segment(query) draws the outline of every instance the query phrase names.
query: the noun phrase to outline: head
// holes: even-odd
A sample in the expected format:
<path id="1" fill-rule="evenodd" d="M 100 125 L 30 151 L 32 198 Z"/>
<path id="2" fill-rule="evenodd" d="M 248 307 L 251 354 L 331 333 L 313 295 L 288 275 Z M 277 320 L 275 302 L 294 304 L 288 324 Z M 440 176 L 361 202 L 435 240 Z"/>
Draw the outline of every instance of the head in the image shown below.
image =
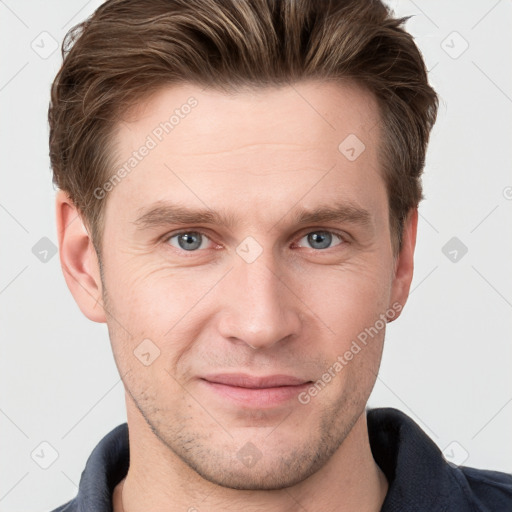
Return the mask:
<path id="1" fill-rule="evenodd" d="M 129 404 L 171 453 L 206 479 L 232 488 L 273 489 L 299 482 L 327 463 L 361 417 L 379 368 L 386 323 L 398 317 L 406 301 L 412 276 L 418 204 L 422 196 L 420 179 L 429 135 L 436 116 L 437 96 L 428 83 L 424 64 L 412 38 L 378 1 L 217 0 L 155 1 L 109 1 L 69 34 L 64 43 L 64 63 L 53 84 L 50 111 L 50 155 L 58 192 L 57 214 L 61 260 L 67 283 L 84 314 L 92 320 L 107 323 L 116 362 L 126 389 Z M 257 376 L 289 375 L 306 384 L 295 398 L 255 405 L 237 396 L 226 397 L 211 380 L 213 375 L 235 373 Z M 255 445 L 262 461 L 245 466 L 239 450 Z"/>

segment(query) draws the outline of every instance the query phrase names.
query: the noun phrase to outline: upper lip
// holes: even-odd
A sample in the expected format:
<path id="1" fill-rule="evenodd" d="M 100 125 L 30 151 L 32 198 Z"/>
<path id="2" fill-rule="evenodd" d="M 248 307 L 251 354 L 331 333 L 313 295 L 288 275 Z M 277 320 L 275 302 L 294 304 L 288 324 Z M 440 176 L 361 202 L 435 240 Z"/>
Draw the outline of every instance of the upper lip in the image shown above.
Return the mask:
<path id="1" fill-rule="evenodd" d="M 235 374 L 219 374 L 204 376 L 203 379 L 213 383 L 217 383 L 232 386 L 248 388 L 267 388 L 285 386 L 289 386 L 305 384 L 310 381 L 292 376 L 285 375 L 253 376 L 246 374 L 237 373 Z"/>

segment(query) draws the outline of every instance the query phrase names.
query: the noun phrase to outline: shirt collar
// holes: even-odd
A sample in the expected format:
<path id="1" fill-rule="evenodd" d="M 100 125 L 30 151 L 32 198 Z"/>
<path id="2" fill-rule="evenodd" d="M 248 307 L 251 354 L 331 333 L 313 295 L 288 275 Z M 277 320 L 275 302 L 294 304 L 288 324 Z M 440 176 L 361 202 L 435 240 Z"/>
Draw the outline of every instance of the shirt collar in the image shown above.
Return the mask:
<path id="1" fill-rule="evenodd" d="M 368 432 L 373 457 L 387 478 L 390 487 L 380 512 L 395 512 L 407 510 L 422 511 L 461 510 L 469 505 L 460 486 L 464 480 L 457 467 L 447 462 L 438 447 L 412 419 L 399 410 L 388 408 L 380 408 L 367 411 Z"/>
<path id="2" fill-rule="evenodd" d="M 115 486 L 127 475 L 129 464 L 129 452 L 128 425 L 125 423 L 118 426 L 105 436 L 94 449 L 88 459 L 80 480 L 78 493 L 76 499 L 76 509 L 71 509 L 79 512 L 112 512 L 112 497 Z"/>

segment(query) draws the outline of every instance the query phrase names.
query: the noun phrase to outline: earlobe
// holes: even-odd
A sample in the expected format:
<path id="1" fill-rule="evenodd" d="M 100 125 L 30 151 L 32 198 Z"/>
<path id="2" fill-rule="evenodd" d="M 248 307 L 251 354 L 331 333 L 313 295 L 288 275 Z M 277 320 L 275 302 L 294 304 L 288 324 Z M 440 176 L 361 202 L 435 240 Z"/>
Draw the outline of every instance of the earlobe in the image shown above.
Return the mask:
<path id="1" fill-rule="evenodd" d="M 414 255 L 416 240 L 418 217 L 418 212 L 417 208 L 412 208 L 409 212 L 404 222 L 401 248 L 395 262 L 395 271 L 393 279 L 390 307 L 394 304 L 399 304 L 401 312 L 407 300 L 413 276 L 414 264 Z M 396 319 L 398 315 L 388 321 Z"/>
<path id="2" fill-rule="evenodd" d="M 59 190 L 56 196 L 56 216 L 60 261 L 66 283 L 82 313 L 88 318 L 93 321 L 102 323 L 106 322 L 102 299 L 102 286 L 97 255 L 89 234 L 78 211 L 65 191 Z"/>

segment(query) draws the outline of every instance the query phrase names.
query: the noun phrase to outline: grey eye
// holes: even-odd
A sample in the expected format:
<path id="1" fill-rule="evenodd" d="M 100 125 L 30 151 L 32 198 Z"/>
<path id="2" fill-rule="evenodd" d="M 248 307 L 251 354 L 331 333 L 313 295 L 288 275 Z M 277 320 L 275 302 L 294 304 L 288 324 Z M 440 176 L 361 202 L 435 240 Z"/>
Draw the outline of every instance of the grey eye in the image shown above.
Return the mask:
<path id="1" fill-rule="evenodd" d="M 187 251 L 194 251 L 203 247 L 202 247 L 207 239 L 204 235 L 198 232 L 183 232 L 172 236 L 168 238 L 170 245 L 175 247 Z"/>
<path id="2" fill-rule="evenodd" d="M 330 248 L 334 238 L 338 238 L 339 242 L 333 245 L 338 245 L 343 242 L 340 236 L 328 231 L 316 231 L 308 234 L 301 238 L 301 241 L 305 239 L 310 246 L 314 249 L 323 249 Z"/>

